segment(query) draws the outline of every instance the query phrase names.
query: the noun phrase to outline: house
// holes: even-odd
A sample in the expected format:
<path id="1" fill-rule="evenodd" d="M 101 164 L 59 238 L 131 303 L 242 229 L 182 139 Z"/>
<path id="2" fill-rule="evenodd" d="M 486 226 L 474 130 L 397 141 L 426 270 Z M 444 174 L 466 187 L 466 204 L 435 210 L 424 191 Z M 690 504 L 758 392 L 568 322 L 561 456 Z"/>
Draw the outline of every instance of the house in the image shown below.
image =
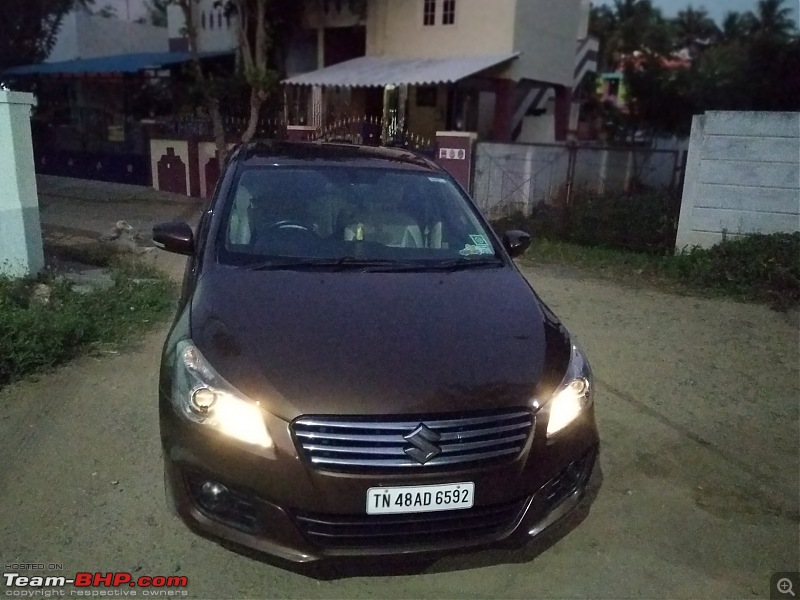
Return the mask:
<path id="1" fill-rule="evenodd" d="M 196 27 L 198 51 L 206 53 L 232 51 L 237 47 L 236 26 L 236 16 L 227 14 L 219 0 L 196 0 L 191 4 Z M 174 52 L 184 52 L 189 50 L 189 45 L 186 33 L 186 22 L 182 8 L 175 3 L 171 3 L 167 7 L 169 49 Z"/>
<path id="2" fill-rule="evenodd" d="M 147 24 L 96 15 L 83 8 L 76 8 L 67 14 L 62 21 L 54 46 L 45 62 L 53 63 L 81 59 L 88 59 L 118 55 L 151 52 L 166 52 L 168 48 L 167 29 Z"/>
<path id="3" fill-rule="evenodd" d="M 296 122 L 324 126 L 358 114 L 383 123 L 382 138 L 391 137 L 394 130 L 430 138 L 443 129 L 477 132 L 480 138 L 501 141 L 545 141 L 564 140 L 574 120 L 572 91 L 596 62 L 596 41 L 587 39 L 589 0 L 366 0 L 364 14 L 351 14 L 348 1 L 322 0 L 310 8 L 305 19 L 305 29 L 292 46 L 287 63 L 286 87 L 290 118 Z"/>
<path id="4" fill-rule="evenodd" d="M 587 37 L 590 0 L 407 0 L 321 0 L 306 3 L 302 26 L 289 42 L 284 61 L 286 112 L 289 123 L 327 128 L 333 137 L 350 131 L 337 131 L 335 125 L 360 119 L 365 124 L 381 123 L 377 134 L 384 142 L 402 132 L 431 140 L 439 130 L 476 131 L 481 139 L 527 142 L 563 140 L 577 122 L 572 92 L 587 73 L 596 69 L 597 41 Z M 198 0 L 192 5 L 200 52 L 229 51 L 237 46 L 235 15 L 227 15 L 217 0 Z M 184 51 L 188 48 L 183 11 L 174 4 L 168 8 L 170 50 Z M 376 132 L 365 125 L 363 139 L 376 137 Z"/>
<path id="5" fill-rule="evenodd" d="M 147 185 L 150 181 L 147 132 L 149 121 L 156 117 L 174 114 L 182 99 L 188 97 L 182 68 L 191 58 L 187 52 L 170 52 L 168 28 L 93 14 L 82 8 L 76 8 L 65 16 L 53 48 L 45 62 L 11 68 L 1 75 L 15 87 L 34 92 L 39 100 L 32 121 L 37 172 L 42 173 Z M 203 53 L 203 59 L 210 62 L 232 61 L 231 52 Z"/>

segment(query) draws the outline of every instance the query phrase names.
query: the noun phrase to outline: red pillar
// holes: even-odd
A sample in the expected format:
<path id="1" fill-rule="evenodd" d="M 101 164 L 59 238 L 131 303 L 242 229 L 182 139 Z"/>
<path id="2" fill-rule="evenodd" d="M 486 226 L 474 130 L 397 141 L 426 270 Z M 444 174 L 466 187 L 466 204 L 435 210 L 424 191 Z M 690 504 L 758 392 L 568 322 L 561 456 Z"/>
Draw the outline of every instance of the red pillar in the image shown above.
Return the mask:
<path id="1" fill-rule="evenodd" d="M 495 83 L 496 103 L 493 130 L 493 135 L 494 141 L 503 142 L 511 142 L 512 131 L 511 131 L 514 107 L 514 99 L 515 81 L 506 79 L 497 79 Z"/>
<path id="2" fill-rule="evenodd" d="M 555 86 L 555 141 L 566 141 L 569 128 L 572 99 L 572 91 L 570 87 L 564 86 Z"/>

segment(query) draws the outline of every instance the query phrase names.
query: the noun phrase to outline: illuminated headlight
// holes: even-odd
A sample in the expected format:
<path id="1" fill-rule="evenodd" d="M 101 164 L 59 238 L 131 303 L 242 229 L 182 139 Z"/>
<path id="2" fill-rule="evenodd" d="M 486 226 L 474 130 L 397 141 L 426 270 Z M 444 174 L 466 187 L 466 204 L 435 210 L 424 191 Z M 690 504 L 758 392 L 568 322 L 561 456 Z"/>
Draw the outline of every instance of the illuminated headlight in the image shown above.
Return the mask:
<path id="1" fill-rule="evenodd" d="M 178 412 L 191 421 L 207 426 L 235 439 L 260 448 L 269 448 L 273 446 L 273 442 L 267 430 L 259 403 L 246 398 L 214 370 L 199 350 L 189 340 L 180 342 L 177 346 L 176 370 L 173 382 L 172 401 Z"/>
<path id="2" fill-rule="evenodd" d="M 575 421 L 592 402 L 593 385 L 591 369 L 582 351 L 576 346 L 572 344 L 570 363 L 561 385 L 557 389 L 548 403 L 549 415 L 547 430 L 547 436 L 550 437 L 556 434 Z"/>

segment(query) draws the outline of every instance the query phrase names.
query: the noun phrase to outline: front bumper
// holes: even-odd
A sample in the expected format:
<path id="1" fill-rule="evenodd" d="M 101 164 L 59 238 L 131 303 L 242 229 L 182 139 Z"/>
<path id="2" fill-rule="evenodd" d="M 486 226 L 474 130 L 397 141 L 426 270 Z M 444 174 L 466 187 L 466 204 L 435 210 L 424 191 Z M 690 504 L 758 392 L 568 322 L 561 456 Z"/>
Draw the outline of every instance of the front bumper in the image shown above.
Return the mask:
<path id="1" fill-rule="evenodd" d="M 352 507 L 363 504 L 364 489 L 372 485 L 415 485 L 421 480 L 407 476 L 400 478 L 395 474 L 369 477 L 313 472 L 295 455 L 282 455 L 279 443 L 277 459 L 268 465 L 232 446 L 218 444 L 175 422 L 166 427 L 174 434 L 164 439 L 166 491 L 176 512 L 189 528 L 203 536 L 293 563 L 307 563 L 341 557 L 423 554 L 509 542 L 517 544 L 535 537 L 575 509 L 584 498 L 593 498 L 599 485 L 598 453 L 599 441 L 591 408 L 566 436 L 548 444 L 543 431 L 537 431 L 522 457 L 512 465 L 502 468 L 427 475 L 425 482 L 475 481 L 476 505 L 470 510 L 373 517 Z M 200 489 L 205 481 L 220 482 L 230 491 L 222 505 L 204 502 Z M 263 486 L 253 472 L 264 473 Z M 182 432 L 174 436 L 175 426 Z"/>

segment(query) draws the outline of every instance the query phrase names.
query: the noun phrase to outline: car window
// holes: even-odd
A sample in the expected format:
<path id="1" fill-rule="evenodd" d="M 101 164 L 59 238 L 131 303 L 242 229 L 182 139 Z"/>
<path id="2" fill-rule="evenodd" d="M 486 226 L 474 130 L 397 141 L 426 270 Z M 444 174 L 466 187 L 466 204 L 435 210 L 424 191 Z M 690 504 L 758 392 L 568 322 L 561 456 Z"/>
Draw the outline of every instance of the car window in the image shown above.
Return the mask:
<path id="1" fill-rule="evenodd" d="M 407 261 L 468 258 L 497 255 L 492 241 L 466 199 L 448 178 L 426 172 L 357 167 L 265 167 L 247 167 L 240 173 L 224 217 L 219 257 L 222 262 L 247 263 L 269 257 L 328 259 L 355 257 L 366 259 Z"/>

